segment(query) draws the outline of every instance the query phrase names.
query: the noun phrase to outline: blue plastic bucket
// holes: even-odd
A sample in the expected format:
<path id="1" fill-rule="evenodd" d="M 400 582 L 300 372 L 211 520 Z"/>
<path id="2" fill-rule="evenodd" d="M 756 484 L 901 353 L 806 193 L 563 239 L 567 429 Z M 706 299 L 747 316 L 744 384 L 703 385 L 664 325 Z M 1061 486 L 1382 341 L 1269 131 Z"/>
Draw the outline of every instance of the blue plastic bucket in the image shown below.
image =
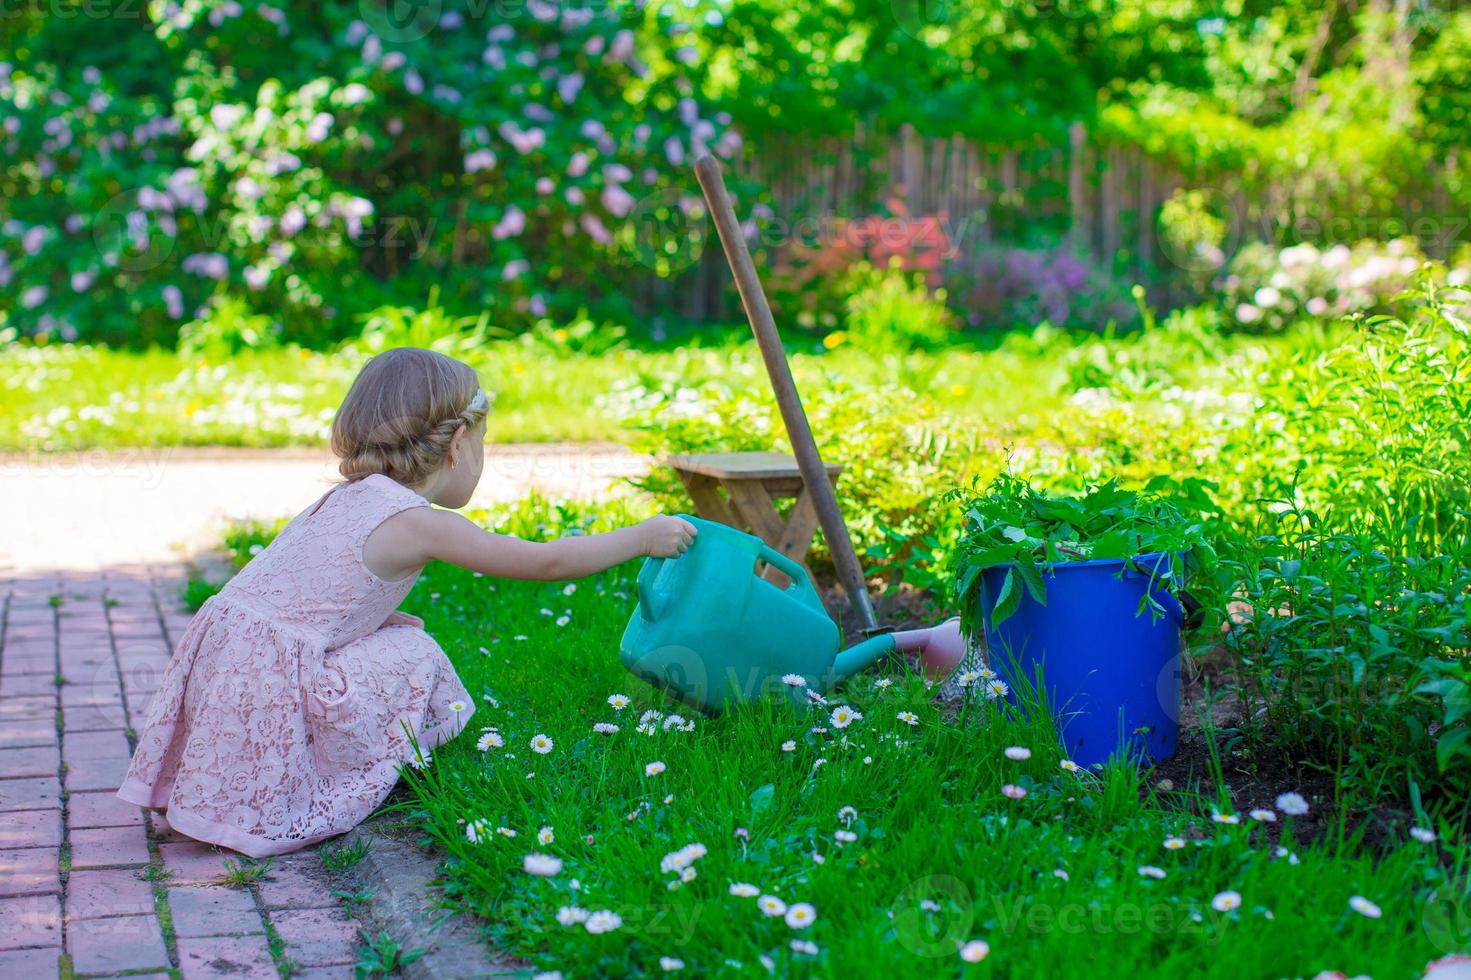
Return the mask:
<path id="1" fill-rule="evenodd" d="M 1098 560 L 1056 564 L 1045 570 L 1046 606 L 1024 592 L 1018 609 L 994 628 L 989 616 L 1008 569 L 1007 565 L 984 571 L 980 598 L 991 665 L 1013 690 L 1021 683 L 1035 690 L 1045 683 L 1048 704 L 1056 715 L 1062 744 L 1069 757 L 1080 765 L 1100 764 L 1119 752 L 1135 762 L 1151 762 L 1173 756 L 1177 745 L 1180 690 L 1180 632 L 1184 611 L 1159 578 L 1169 572 L 1169 553 L 1139 555 L 1129 568 L 1123 560 Z M 1164 610 L 1163 617 L 1140 605 L 1147 590 Z"/>

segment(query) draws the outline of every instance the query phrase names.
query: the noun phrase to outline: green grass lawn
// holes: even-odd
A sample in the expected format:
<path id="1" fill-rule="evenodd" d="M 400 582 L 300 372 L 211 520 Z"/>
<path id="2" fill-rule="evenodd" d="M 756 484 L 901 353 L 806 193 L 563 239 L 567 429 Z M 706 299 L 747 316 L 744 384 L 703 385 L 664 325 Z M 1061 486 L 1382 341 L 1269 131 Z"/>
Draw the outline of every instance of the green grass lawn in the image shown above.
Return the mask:
<path id="1" fill-rule="evenodd" d="M 632 605 L 634 564 L 568 585 L 498 581 L 435 564 L 407 601 L 447 651 L 476 703 L 469 729 L 409 776 L 407 812 L 442 851 L 453 905 L 481 917 L 487 942 L 566 976 L 653 974 L 678 959 L 690 975 L 779 974 L 845 977 L 930 975 L 1308 977 L 1328 969 L 1383 978 L 1413 976 L 1462 937 L 1426 912 L 1428 894 L 1465 878 L 1464 846 L 1403 839 L 1373 853 L 1354 839 L 1299 845 L 1279 813 L 1280 845 L 1247 813 L 1234 823 L 1215 822 L 1211 809 L 1234 813 L 1228 802 L 1174 792 L 1159 800 L 1129 768 L 1066 772 L 1049 725 L 1010 718 L 994 704 L 975 703 L 958 717 L 934 706 L 922 682 L 896 665 L 859 677 L 824 709 L 757 705 L 709 720 L 664 699 L 620 667 L 616 648 Z M 542 536 L 634 518 L 639 504 L 604 504 L 592 525 L 576 511 L 539 503 L 479 519 L 501 531 Z M 816 910 L 812 923 L 762 912 L 760 895 Z M 522 870 L 530 853 L 555 857 L 561 870 L 548 878 Z M 687 882 L 660 867 L 671 854 L 695 872 Z M 987 944 L 988 956 L 972 965 L 959 951 L 974 940 Z M 839 729 L 830 717 L 840 703 L 863 717 Z M 242 557 L 260 531 L 231 541 Z M 647 711 L 659 712 L 650 734 L 638 731 Z M 1007 758 L 1011 746 L 1030 749 L 1028 760 Z M 1002 794 L 1006 784 L 1026 790 L 1019 800 Z"/>
<path id="2" fill-rule="evenodd" d="M 170 445 L 275 446 L 323 445 L 332 416 L 364 356 L 290 349 L 244 350 L 226 357 L 57 345 L 46 347 L 0 346 L 0 451 L 48 451 Z M 1117 343 L 1043 327 L 1034 332 L 931 352 L 876 352 L 845 345 L 828 352 L 809 339 L 793 338 L 793 372 L 808 395 L 842 384 L 868 389 L 891 385 L 898 401 L 923 396 L 948 416 L 966 419 L 1002 438 L 1036 432 L 1040 422 L 1073 412 L 1070 400 L 1079 387 L 1095 383 L 1220 389 L 1240 386 L 1239 368 L 1295 341 L 1253 339 L 1213 341 L 1208 357 L 1191 341 L 1173 334 L 1157 343 Z M 748 334 L 730 330 L 715 346 L 644 348 L 622 345 L 591 354 L 557 345 L 544 334 L 490 342 L 466 355 L 496 398 L 488 429 L 492 441 L 622 440 L 629 437 L 625 422 L 646 391 L 697 391 L 713 383 L 744 397 L 770 399 L 768 383 Z"/>

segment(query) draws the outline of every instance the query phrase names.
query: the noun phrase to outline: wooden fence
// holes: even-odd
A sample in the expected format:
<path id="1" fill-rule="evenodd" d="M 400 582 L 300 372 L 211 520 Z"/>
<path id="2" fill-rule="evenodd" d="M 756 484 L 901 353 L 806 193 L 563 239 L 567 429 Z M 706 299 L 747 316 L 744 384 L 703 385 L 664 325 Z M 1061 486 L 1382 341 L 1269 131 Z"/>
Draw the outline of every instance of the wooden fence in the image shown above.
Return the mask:
<path id="1" fill-rule="evenodd" d="M 1250 240 L 1387 238 L 1409 233 L 1418 238 L 1427 255 L 1442 259 L 1470 237 L 1463 216 L 1454 215 L 1447 175 L 1456 173 L 1455 160 L 1424 175 L 1421 186 L 1394 205 L 1389 216 L 1354 211 L 1354 193 L 1337 187 L 1338 215 L 1323 198 L 1306 199 L 1274 184 L 1248 194 L 1241 179 L 1193 180 L 1134 146 L 1096 141 L 1076 123 L 1065 146 L 986 147 L 958 137 L 926 139 L 906 126 L 895 138 L 879 138 L 860 129 L 850 139 L 819 141 L 783 137 L 766 142 L 737 165 L 735 177 L 767 190 L 774 214 L 766 240 L 778 257 L 793 239 L 812 245 L 812 238 L 833 234 L 839 220 L 891 213 L 897 197 L 909 216 L 939 216 L 954 249 L 947 265 L 947 282 L 976 274 L 976 258 L 992 245 L 1028 245 L 1048 236 L 1068 239 L 1077 251 L 1124 278 L 1151 283 L 1156 302 L 1182 301 L 1201 280 L 1200 266 L 1177 254 L 1159 233 L 1158 210 L 1181 187 L 1205 191 L 1214 211 L 1229 218 L 1226 253 Z M 676 309 L 696 321 L 739 317 L 718 243 L 711 239 L 699 262 L 681 276 L 667 281 L 649 275 L 634 300 L 639 309 Z"/>

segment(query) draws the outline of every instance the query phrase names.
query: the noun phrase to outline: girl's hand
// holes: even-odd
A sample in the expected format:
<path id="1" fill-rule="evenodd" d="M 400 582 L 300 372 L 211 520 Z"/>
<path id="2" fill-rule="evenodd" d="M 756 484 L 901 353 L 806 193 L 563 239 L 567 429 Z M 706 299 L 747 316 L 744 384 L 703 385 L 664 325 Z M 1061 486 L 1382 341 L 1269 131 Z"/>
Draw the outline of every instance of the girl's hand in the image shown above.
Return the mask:
<path id="1" fill-rule="evenodd" d="M 692 524 L 682 518 L 666 515 L 658 515 L 640 523 L 638 527 L 643 545 L 643 553 L 649 557 L 660 558 L 676 557 L 688 550 L 697 531 Z"/>

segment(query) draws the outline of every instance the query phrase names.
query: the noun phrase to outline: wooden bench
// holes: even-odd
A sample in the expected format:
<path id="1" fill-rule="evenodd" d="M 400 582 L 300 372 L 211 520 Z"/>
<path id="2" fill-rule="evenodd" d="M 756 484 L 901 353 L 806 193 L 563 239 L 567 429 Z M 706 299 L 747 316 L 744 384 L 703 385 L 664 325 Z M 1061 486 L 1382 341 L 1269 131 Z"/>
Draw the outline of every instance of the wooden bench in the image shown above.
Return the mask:
<path id="1" fill-rule="evenodd" d="M 710 454 L 676 455 L 667 458 L 665 463 L 674 469 L 689 494 L 700 517 L 753 533 L 779 552 L 802 565 L 820 522 L 794 457 L 767 451 Z M 785 519 L 777 509 L 774 500 L 792 497 L 796 499 Z M 835 482 L 843 467 L 837 464 L 825 464 L 829 480 Z M 763 576 L 780 584 L 787 577 L 768 567 Z"/>

